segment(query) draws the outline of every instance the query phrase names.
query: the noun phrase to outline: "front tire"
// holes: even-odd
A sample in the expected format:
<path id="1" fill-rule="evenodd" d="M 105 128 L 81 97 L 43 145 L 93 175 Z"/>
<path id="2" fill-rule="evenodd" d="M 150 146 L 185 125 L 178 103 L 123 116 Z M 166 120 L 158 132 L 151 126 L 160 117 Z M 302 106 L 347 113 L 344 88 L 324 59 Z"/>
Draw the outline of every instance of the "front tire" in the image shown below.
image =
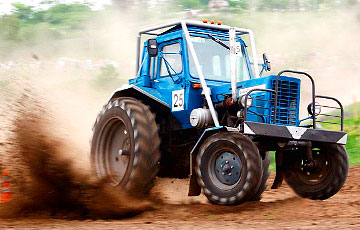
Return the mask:
<path id="1" fill-rule="evenodd" d="M 107 179 L 112 186 L 116 187 L 120 191 L 125 191 L 131 195 L 140 196 L 145 193 L 148 193 L 153 186 L 155 177 L 158 171 L 158 162 L 160 158 L 160 154 L 159 150 L 160 140 L 158 133 L 158 128 L 156 124 L 154 115 L 150 112 L 149 108 L 136 99 L 130 98 L 117 98 L 112 100 L 105 106 L 98 116 L 93 129 L 93 137 L 91 145 L 91 159 L 92 167 L 95 171 L 98 177 Z"/>
<path id="2" fill-rule="evenodd" d="M 348 155 L 345 146 L 336 144 L 321 144 L 312 148 L 313 158 L 315 163 L 315 167 L 308 169 L 306 166 L 307 161 L 305 155 L 305 150 L 287 153 L 286 162 L 285 178 L 289 186 L 301 197 L 316 200 L 325 200 L 336 194 L 342 187 L 346 180 L 349 167 Z"/>
<path id="3" fill-rule="evenodd" d="M 245 201 L 261 179 L 262 174 L 261 161 L 261 157 L 257 147 L 250 139 L 239 133 L 220 133 L 212 135 L 202 145 L 197 156 L 196 172 L 198 177 L 198 182 L 207 197 L 211 203 L 215 204 L 230 205 L 239 204 Z"/>

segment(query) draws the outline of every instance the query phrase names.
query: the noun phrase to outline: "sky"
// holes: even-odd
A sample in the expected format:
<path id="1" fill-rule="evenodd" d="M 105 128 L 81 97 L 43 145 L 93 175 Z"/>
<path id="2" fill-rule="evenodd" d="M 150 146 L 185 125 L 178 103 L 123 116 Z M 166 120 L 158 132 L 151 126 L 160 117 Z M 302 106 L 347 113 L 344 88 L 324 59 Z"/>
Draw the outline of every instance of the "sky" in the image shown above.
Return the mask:
<path id="1" fill-rule="evenodd" d="M 37 7 L 40 5 L 38 4 L 42 2 L 45 0 L 0 0 L 0 15 L 6 14 L 11 12 L 13 3 L 21 3 L 32 6 Z M 101 9 L 104 6 L 102 5 L 111 4 L 111 0 L 60 0 L 57 2 L 62 3 L 71 3 L 76 2 L 85 3 L 89 3 L 92 5 L 92 9 L 95 10 Z"/>

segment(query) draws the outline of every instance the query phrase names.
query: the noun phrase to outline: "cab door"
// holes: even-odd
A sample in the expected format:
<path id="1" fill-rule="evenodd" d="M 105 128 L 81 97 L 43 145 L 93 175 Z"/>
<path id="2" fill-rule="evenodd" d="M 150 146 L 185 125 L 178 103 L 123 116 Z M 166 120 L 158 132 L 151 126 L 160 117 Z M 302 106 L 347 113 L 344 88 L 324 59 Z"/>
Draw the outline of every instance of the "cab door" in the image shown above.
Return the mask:
<path id="1" fill-rule="evenodd" d="M 183 59 L 182 40 L 180 39 L 173 40 L 164 42 L 159 45 L 159 54 L 157 58 L 157 61 L 152 64 L 153 71 L 152 85 L 165 99 L 170 106 L 170 108 L 175 117 L 179 120 L 181 124 L 189 123 L 188 116 L 186 112 L 187 106 L 185 102 L 188 99 L 186 95 L 186 87 L 184 75 L 184 66 Z"/>

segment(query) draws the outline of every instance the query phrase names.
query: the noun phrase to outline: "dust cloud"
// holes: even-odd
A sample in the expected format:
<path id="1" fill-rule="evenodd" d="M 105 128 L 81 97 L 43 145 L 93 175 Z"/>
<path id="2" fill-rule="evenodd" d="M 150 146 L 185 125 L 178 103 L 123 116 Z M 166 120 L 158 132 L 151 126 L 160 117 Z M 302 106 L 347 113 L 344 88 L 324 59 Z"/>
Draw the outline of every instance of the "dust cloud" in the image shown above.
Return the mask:
<path id="1" fill-rule="evenodd" d="M 0 217 L 12 217 L 25 216 L 36 213 L 41 213 L 47 215 L 65 215 L 70 218 L 118 218 L 140 213 L 151 208 L 150 202 L 133 198 L 118 190 L 107 186 L 106 180 L 100 180 L 84 165 L 76 164 L 78 157 L 85 153 L 73 142 L 71 133 L 66 134 L 55 127 L 61 127 L 61 121 L 56 118 L 45 100 L 30 91 L 25 91 L 15 103 L 8 105 L 12 115 L 5 118 L 11 120 L 7 140 L 1 144 L 1 160 L 0 169 L 6 169 L 9 173 L 11 180 L 13 198 L 8 202 L 0 206 Z"/>
<path id="2" fill-rule="evenodd" d="M 8 69 L 0 68 L 1 80 L 0 105 L 0 170 L 9 170 L 13 197 L 11 201 L 0 206 L 0 217 L 8 218 L 32 216 L 38 213 L 45 215 L 74 218 L 120 218 L 140 213 L 153 208 L 153 204 L 146 200 L 136 199 L 116 189 L 108 187 L 106 180 L 99 180 L 90 169 L 90 140 L 92 132 L 91 128 L 98 112 L 112 90 L 118 87 L 134 74 L 135 64 L 135 34 L 130 28 L 134 27 L 131 16 L 114 12 L 109 15 L 101 15 L 88 22 L 82 35 L 75 39 L 68 39 L 54 45 L 50 38 L 41 37 L 36 44 L 10 53 L 7 59 Z M 107 88 L 101 87 L 101 82 L 106 83 L 107 79 L 99 79 L 104 63 L 108 58 L 119 65 L 115 67 L 118 72 L 109 81 Z M 72 62 L 67 65 L 58 65 L 60 57 L 65 57 Z"/>

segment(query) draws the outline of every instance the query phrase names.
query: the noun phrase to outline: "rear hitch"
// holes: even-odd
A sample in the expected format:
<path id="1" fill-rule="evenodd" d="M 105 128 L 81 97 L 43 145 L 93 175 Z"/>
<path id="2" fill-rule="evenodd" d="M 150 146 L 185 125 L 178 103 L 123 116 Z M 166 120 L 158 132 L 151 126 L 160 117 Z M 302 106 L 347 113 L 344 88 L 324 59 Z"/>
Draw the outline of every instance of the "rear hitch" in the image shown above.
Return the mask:
<path id="1" fill-rule="evenodd" d="M 276 151 L 275 155 L 276 163 L 276 175 L 273 183 L 271 187 L 271 189 L 278 189 L 281 185 L 283 181 L 284 176 L 283 159 L 283 152 L 281 151 Z"/>
<path id="2" fill-rule="evenodd" d="M 317 165 L 316 162 L 313 157 L 312 147 L 311 142 L 308 142 L 307 146 L 306 147 L 306 161 L 304 163 L 303 167 L 305 171 L 310 171 L 316 168 Z"/>
<path id="3" fill-rule="evenodd" d="M 295 151 L 299 149 L 297 148 L 306 148 L 306 159 L 303 166 L 305 170 L 306 170 L 310 171 L 316 167 L 316 163 L 313 158 L 312 151 L 312 143 L 309 141 L 289 141 L 286 145 L 280 146 L 283 149 L 276 151 L 275 155 L 276 163 L 276 175 L 273 183 L 271 189 L 276 189 L 280 187 L 284 178 L 284 172 L 286 165 L 284 165 L 283 155 L 284 151 Z"/>

